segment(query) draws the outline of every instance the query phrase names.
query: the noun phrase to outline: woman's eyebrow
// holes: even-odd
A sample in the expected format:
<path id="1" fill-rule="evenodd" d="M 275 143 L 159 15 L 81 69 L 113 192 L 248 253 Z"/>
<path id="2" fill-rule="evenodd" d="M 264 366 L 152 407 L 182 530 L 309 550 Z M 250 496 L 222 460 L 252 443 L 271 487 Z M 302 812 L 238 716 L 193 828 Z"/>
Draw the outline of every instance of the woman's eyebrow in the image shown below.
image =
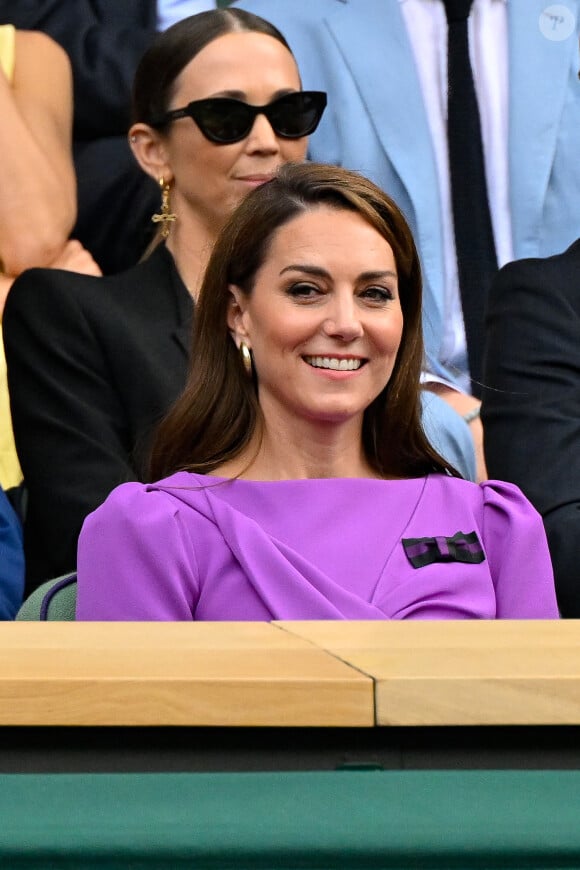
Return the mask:
<path id="1" fill-rule="evenodd" d="M 280 271 L 280 276 L 288 271 L 297 271 L 306 273 L 318 277 L 323 277 L 330 278 L 331 276 L 329 272 L 323 268 L 318 266 L 307 264 L 290 264 Z M 383 270 L 372 270 L 361 273 L 357 276 L 358 280 L 377 280 L 387 278 L 398 278 L 397 272 L 389 269 Z"/>
<path id="2" fill-rule="evenodd" d="M 224 90 L 213 93 L 204 99 L 226 98 L 239 100 L 243 102 L 247 102 L 247 93 L 243 91 L 234 89 Z M 268 101 L 267 105 L 279 98 L 293 93 L 297 93 L 296 89 L 288 88 L 284 88 L 278 90 L 272 94 Z"/>
<path id="3" fill-rule="evenodd" d="M 331 277 L 329 272 L 321 267 L 308 264 L 290 264 L 282 269 L 279 274 L 282 275 L 289 271 L 297 271 L 313 275 L 313 276 L 330 278 Z"/>
<path id="4" fill-rule="evenodd" d="M 378 280 L 384 278 L 398 278 L 397 272 L 390 269 L 384 270 L 376 270 L 364 272 L 359 275 L 359 279 L 368 280 Z"/>

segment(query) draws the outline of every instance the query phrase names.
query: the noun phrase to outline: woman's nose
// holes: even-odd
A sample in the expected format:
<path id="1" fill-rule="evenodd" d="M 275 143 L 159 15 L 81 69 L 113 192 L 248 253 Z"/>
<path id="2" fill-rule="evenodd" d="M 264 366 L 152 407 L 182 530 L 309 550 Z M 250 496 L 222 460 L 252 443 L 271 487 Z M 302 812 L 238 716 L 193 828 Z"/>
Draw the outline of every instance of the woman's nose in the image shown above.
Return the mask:
<path id="1" fill-rule="evenodd" d="M 341 298 L 337 298 L 330 303 L 330 308 L 327 312 L 327 317 L 324 324 L 324 330 L 327 335 L 339 337 L 344 341 L 352 341 L 364 334 L 359 312 L 354 299 L 350 294 L 349 297 Z"/>
<path id="2" fill-rule="evenodd" d="M 258 114 L 255 119 L 247 140 L 247 149 L 251 152 L 262 152 L 275 153 L 280 150 L 280 144 L 277 136 L 267 117 L 263 114 Z"/>

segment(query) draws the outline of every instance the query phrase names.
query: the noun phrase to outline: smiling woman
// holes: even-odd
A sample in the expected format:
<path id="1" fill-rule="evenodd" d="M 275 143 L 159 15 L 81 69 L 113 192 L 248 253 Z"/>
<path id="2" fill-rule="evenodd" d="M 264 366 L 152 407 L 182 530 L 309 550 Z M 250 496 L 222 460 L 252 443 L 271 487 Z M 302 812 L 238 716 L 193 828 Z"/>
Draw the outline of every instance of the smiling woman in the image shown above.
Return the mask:
<path id="1" fill-rule="evenodd" d="M 240 620 L 305 619 L 549 618 L 557 616 L 551 568 L 540 519 L 516 487 L 495 482 L 479 486 L 460 479 L 428 443 L 420 423 L 419 381 L 422 358 L 420 269 L 415 245 L 403 216 L 392 200 L 365 178 L 332 166 L 290 164 L 244 199 L 222 229 L 210 259 L 199 298 L 192 363 L 186 389 L 157 434 L 151 474 L 161 482 L 120 486 L 85 523 L 79 542 L 77 618 L 84 619 Z"/>
<path id="2" fill-rule="evenodd" d="M 372 470 L 360 449 L 360 434 L 364 411 L 385 388 L 393 370 L 402 335 L 403 317 L 398 291 L 397 269 L 392 246 L 357 213 L 324 206 L 303 212 L 281 227 L 273 238 L 267 260 L 258 271 L 250 295 L 233 285 L 228 321 L 238 348 L 244 342 L 252 352 L 258 378 L 258 392 L 261 411 L 267 423 L 247 472 L 266 480 L 271 476 L 306 477 L 312 456 L 304 456 L 303 445 L 324 444 L 318 476 L 372 476 Z M 239 457 L 236 469 L 228 467 L 227 472 L 237 477 L 247 458 Z"/>

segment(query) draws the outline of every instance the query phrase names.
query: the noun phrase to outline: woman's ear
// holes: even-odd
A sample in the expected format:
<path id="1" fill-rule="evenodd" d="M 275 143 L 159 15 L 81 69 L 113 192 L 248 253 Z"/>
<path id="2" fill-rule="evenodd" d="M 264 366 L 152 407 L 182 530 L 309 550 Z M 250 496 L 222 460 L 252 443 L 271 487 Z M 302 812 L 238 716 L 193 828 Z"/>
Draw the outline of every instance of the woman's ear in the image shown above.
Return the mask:
<path id="1" fill-rule="evenodd" d="M 245 342 L 248 347 L 251 347 L 248 334 L 247 323 L 248 318 L 247 311 L 247 299 L 240 289 L 235 285 L 229 285 L 229 292 L 230 295 L 227 314 L 227 321 L 230 333 L 237 347 L 240 347 L 241 342 Z"/>
<path id="2" fill-rule="evenodd" d="M 156 181 L 162 178 L 169 183 L 173 180 L 173 174 L 167 160 L 167 152 L 163 136 L 156 130 L 145 123 L 136 123 L 129 129 L 129 144 L 134 155 L 141 168 Z"/>

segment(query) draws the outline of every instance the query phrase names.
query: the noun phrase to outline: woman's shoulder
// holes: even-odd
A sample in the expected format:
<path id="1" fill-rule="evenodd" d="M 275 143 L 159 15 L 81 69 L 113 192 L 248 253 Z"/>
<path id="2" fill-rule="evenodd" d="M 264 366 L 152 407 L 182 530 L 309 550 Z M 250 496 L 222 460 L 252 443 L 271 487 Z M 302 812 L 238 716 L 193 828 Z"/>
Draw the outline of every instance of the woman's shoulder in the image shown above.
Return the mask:
<path id="1" fill-rule="evenodd" d="M 356 503 L 358 516 L 395 509 L 402 515 L 407 515 L 419 527 L 436 525 L 453 526 L 454 530 L 475 531 L 485 540 L 488 533 L 492 535 L 510 528 L 533 528 L 540 520 L 535 510 L 516 486 L 498 481 L 488 481 L 478 485 L 460 479 L 437 475 L 421 478 L 388 481 L 357 479 L 293 480 L 264 482 L 245 480 L 233 480 L 181 471 L 153 483 L 128 482 L 116 488 L 86 522 L 88 529 L 116 529 L 115 535 L 174 534 L 177 526 L 202 535 L 226 516 L 231 523 L 241 515 L 272 527 L 290 522 L 298 510 L 301 517 L 320 514 L 321 508 L 330 505 L 339 512 L 348 513 Z"/>
<path id="2" fill-rule="evenodd" d="M 488 512 L 500 513 L 510 517 L 515 520 L 519 518 L 541 523 L 541 519 L 539 513 L 518 486 L 510 482 L 497 480 L 489 480 L 479 485 L 482 495 L 484 506 Z"/>
<path id="3" fill-rule="evenodd" d="M 481 510 L 485 513 L 490 511 L 501 512 L 505 515 L 515 515 L 533 517 L 538 516 L 537 512 L 518 486 L 510 482 L 492 479 L 477 483 L 440 474 L 430 475 L 425 495 L 430 504 L 439 499 L 444 502 L 450 498 L 471 507 L 474 511 Z"/>
<path id="4" fill-rule="evenodd" d="M 458 477 L 438 473 L 428 475 L 430 489 L 438 489 L 442 491 L 455 492 L 459 495 L 477 500 L 484 500 L 495 497 L 512 499 L 525 498 L 518 485 L 502 480 L 490 479 L 477 483 Z"/>
<path id="5" fill-rule="evenodd" d="M 49 309 L 53 312 L 77 309 L 98 314 L 120 308 L 138 312 L 146 297 L 154 297 L 160 306 L 164 297 L 162 291 L 164 286 L 171 283 L 171 262 L 160 254 L 140 263 L 121 273 L 104 276 L 87 275 L 60 269 L 40 268 L 28 269 L 15 279 L 6 303 L 5 316 L 8 320 L 15 315 L 26 317 L 35 316 L 36 311 Z"/>
<path id="6" fill-rule="evenodd" d="M 196 483 L 189 474 L 180 473 L 154 483 L 144 483 L 133 481 L 121 484 L 111 491 L 102 504 L 86 518 L 85 527 L 97 527 L 101 525 L 126 530 L 139 527 L 141 535 L 148 529 L 158 528 L 174 522 L 177 515 L 184 506 L 189 510 L 193 506 L 191 497 L 181 498 L 181 492 L 189 493 L 194 491 Z"/>
<path id="7" fill-rule="evenodd" d="M 144 511 L 156 511 L 162 513 L 174 514 L 180 502 L 192 506 L 201 498 L 208 485 L 213 479 L 205 476 L 184 471 L 180 471 L 160 480 L 152 482 L 144 482 L 132 481 L 121 484 L 111 491 L 103 503 L 102 507 L 106 506 L 108 510 L 115 511 L 120 510 L 135 511 L 137 515 L 142 515 Z"/>
<path id="8" fill-rule="evenodd" d="M 507 482 L 491 480 L 478 484 L 458 478 L 437 474 L 422 478 L 383 480 L 356 478 L 300 479 L 273 481 L 258 481 L 226 478 L 183 471 L 179 471 L 158 481 L 147 483 L 132 482 L 120 485 L 110 495 L 108 500 L 119 502 L 139 500 L 151 501 L 153 496 L 162 496 L 167 503 L 184 502 L 191 505 L 215 495 L 220 495 L 235 491 L 288 496 L 295 490 L 299 496 L 330 498 L 341 490 L 349 495 L 353 493 L 377 495 L 382 491 L 387 495 L 408 490 L 419 494 L 431 504 L 438 501 L 449 501 L 472 506 L 490 506 L 528 510 L 535 513 L 535 510 L 517 486 Z"/>

